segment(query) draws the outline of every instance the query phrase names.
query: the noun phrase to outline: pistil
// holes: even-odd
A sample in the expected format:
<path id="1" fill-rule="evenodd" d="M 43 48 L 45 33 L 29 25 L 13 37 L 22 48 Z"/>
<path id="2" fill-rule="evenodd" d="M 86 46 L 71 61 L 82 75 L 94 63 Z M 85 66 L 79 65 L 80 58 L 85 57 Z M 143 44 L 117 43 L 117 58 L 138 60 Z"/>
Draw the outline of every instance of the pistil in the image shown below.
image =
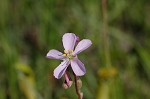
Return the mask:
<path id="1" fill-rule="evenodd" d="M 74 56 L 73 55 L 72 56 L 73 50 L 67 50 L 69 51 L 64 50 L 64 52 L 63 56 L 67 56 L 69 60 L 73 59 Z"/>

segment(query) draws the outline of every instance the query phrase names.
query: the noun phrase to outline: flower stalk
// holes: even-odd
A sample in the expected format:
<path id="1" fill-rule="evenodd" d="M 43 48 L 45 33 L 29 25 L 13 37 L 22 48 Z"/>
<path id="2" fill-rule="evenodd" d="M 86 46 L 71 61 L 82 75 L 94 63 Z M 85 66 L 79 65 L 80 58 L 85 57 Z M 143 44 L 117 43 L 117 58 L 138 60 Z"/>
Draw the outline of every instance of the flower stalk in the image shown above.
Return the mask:
<path id="1" fill-rule="evenodd" d="M 81 92 L 82 82 L 79 77 L 76 76 L 74 72 L 73 74 L 74 76 L 75 84 L 76 94 L 78 95 L 78 99 L 83 99 L 83 93 Z"/>
<path id="2" fill-rule="evenodd" d="M 107 0 L 102 0 L 102 15 L 103 21 L 102 19 L 103 23 L 102 26 L 103 24 L 103 36 L 102 34 L 103 38 L 103 41 L 104 53 L 106 66 L 109 67 L 111 66 L 110 52 L 109 49 L 109 39 L 108 28 L 108 24 L 107 11 Z"/>

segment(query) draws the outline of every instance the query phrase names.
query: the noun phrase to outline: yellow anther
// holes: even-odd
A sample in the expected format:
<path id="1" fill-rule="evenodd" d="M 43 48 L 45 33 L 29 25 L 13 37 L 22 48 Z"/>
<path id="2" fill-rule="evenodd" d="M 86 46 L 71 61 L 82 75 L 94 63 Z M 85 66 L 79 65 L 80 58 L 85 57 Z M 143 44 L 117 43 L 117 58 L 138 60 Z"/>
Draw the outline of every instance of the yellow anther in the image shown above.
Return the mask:
<path id="1" fill-rule="evenodd" d="M 71 53 L 73 53 L 73 50 L 67 50 Z"/>
<path id="2" fill-rule="evenodd" d="M 67 54 L 63 54 L 63 56 L 67 56 Z"/>
<path id="3" fill-rule="evenodd" d="M 67 53 L 66 49 L 65 51 L 64 49 L 64 53 Z"/>

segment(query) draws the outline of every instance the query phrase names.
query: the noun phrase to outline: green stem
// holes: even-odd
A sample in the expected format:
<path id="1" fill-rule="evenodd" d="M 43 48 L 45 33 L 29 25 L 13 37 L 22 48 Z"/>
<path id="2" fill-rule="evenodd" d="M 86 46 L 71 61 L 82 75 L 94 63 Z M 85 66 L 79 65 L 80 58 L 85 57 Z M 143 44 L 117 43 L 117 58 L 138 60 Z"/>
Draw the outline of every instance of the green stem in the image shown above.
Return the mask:
<path id="1" fill-rule="evenodd" d="M 110 53 L 109 48 L 109 40 L 108 27 L 107 11 L 107 0 L 102 0 L 102 13 L 103 21 L 102 19 L 103 23 L 102 26 L 103 24 L 103 45 L 104 49 L 105 63 L 107 67 L 110 67 L 111 65 Z"/>

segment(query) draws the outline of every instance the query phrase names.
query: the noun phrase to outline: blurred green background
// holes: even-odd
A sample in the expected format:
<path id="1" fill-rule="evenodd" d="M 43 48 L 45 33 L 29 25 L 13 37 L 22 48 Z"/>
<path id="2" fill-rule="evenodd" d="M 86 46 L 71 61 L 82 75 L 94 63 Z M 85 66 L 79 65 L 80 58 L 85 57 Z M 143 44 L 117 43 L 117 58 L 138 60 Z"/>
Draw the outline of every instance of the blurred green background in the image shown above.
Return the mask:
<path id="1" fill-rule="evenodd" d="M 106 27 L 103 26 L 102 0 L 0 0 L 0 99 L 77 99 L 74 87 L 74 85 L 70 88 L 66 90 L 62 88 L 63 78 L 58 80 L 53 77 L 53 70 L 59 65 L 60 61 L 47 59 L 45 56 L 50 49 L 56 49 L 63 51 L 62 41 L 61 39 L 64 33 L 68 32 L 72 32 L 79 36 L 81 39 L 86 38 L 91 39 L 93 43 L 90 48 L 79 55 L 80 60 L 84 63 L 87 70 L 86 76 L 81 77 L 83 84 L 81 91 L 84 93 L 84 99 L 150 99 L 150 0 L 107 0 L 107 12 Z M 105 53 L 107 51 L 110 57 L 111 63 L 107 67 L 107 61 L 105 61 Z M 106 41 L 103 35 L 104 31 L 108 33 Z M 104 46 L 108 46 L 107 39 L 109 42 L 109 46 L 106 50 Z"/>

